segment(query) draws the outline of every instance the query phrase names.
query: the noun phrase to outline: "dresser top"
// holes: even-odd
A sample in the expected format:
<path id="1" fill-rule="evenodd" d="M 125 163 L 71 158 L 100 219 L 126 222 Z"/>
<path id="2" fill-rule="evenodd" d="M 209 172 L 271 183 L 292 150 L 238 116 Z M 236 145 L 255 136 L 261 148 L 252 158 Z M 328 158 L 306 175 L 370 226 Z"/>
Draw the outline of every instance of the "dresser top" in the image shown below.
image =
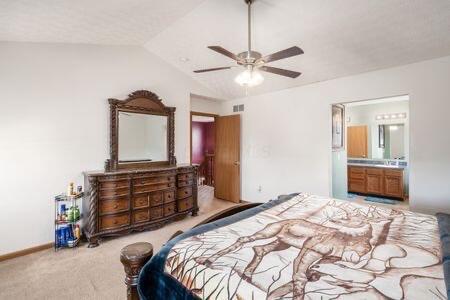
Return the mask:
<path id="1" fill-rule="evenodd" d="M 107 172 L 103 170 L 89 171 L 82 172 L 86 176 L 106 176 L 111 175 L 132 174 L 136 174 L 146 172 L 153 172 L 162 171 L 175 170 L 179 168 L 195 167 L 199 167 L 198 166 L 197 164 L 191 164 L 186 163 L 186 164 L 169 165 L 161 166 L 157 166 L 149 168 L 137 169 L 126 169 L 113 171 L 109 171 Z"/>

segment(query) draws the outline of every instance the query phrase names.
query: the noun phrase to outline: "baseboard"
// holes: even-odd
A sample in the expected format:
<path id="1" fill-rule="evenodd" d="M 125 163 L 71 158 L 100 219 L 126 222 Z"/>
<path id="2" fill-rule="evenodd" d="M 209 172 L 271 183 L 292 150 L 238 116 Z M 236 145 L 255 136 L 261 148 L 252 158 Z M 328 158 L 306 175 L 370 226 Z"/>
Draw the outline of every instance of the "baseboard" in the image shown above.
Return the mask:
<path id="1" fill-rule="evenodd" d="M 32 247 L 17 251 L 9 253 L 2 255 L 0 255 L 0 262 L 11 259 L 30 254 L 44 250 L 48 249 L 53 247 L 54 243 L 50 242 L 52 243 L 49 243 Z"/>

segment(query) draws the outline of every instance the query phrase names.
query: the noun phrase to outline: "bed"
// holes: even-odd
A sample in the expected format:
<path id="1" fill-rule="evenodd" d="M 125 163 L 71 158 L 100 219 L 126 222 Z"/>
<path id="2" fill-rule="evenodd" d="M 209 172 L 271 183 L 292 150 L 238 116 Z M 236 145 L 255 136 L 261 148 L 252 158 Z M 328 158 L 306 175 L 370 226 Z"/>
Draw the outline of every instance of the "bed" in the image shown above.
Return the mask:
<path id="1" fill-rule="evenodd" d="M 301 193 L 282 197 L 230 216 L 194 228 L 173 238 L 141 269 L 137 284 L 140 299 L 447 299 L 446 277 L 448 272 L 447 259 L 449 244 L 449 215 L 439 214 L 434 216 L 370 205 L 363 205 Z"/>

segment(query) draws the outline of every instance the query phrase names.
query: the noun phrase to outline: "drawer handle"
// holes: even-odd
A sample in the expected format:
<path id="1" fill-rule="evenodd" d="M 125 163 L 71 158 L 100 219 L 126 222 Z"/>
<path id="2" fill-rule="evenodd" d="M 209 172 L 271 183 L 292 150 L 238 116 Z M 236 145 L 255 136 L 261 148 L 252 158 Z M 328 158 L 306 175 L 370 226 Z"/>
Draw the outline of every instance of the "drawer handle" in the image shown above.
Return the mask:
<path id="1" fill-rule="evenodd" d="M 188 191 L 185 191 L 185 194 L 188 194 Z"/>
<path id="2" fill-rule="evenodd" d="M 118 224 L 118 222 L 119 221 L 115 220 L 113 222 L 114 225 Z"/>
<path id="3" fill-rule="evenodd" d="M 115 204 L 114 207 L 114 209 L 117 209 L 119 207 L 118 204 Z"/>

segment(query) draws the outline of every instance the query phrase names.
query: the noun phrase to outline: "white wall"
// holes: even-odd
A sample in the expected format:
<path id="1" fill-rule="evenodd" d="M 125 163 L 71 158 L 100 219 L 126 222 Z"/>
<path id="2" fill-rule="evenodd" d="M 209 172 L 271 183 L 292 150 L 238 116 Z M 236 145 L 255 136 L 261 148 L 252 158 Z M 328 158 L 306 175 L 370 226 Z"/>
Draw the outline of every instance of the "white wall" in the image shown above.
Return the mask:
<path id="1" fill-rule="evenodd" d="M 332 151 L 332 162 L 331 160 L 332 168 L 332 185 L 331 196 L 338 199 L 348 199 L 347 166 L 347 154 L 346 149 L 342 150 Z"/>
<path id="2" fill-rule="evenodd" d="M 129 92 L 140 89 L 148 89 L 158 94 L 168 106 L 176 106 L 176 154 L 179 162 L 189 162 L 189 126 L 190 92 L 216 98 L 216 95 L 141 47 L 75 45 L 1 42 L 0 47 L 0 170 L 0 255 L 53 241 L 53 196 L 65 191 L 70 180 L 81 184 L 83 171 L 103 168 L 104 160 L 109 157 L 108 140 L 108 98 L 125 98 Z"/>
<path id="3" fill-rule="evenodd" d="M 209 98 L 193 94 L 191 96 L 191 111 L 198 112 L 214 114 L 220 114 L 222 107 L 223 100 Z"/>
<path id="4" fill-rule="evenodd" d="M 409 94 L 410 99 L 410 205 L 413 210 L 425 212 L 450 211 L 450 127 L 449 123 L 450 105 L 450 56 L 439 59 L 327 81 L 296 88 L 226 102 L 223 106 L 223 114 L 232 114 L 232 104 L 245 103 L 245 111 L 242 115 L 242 137 L 243 141 L 242 160 L 242 199 L 250 201 L 266 201 L 280 194 L 298 191 L 304 191 L 324 195 L 331 195 L 331 131 L 330 104 Z M 259 185 L 262 185 L 262 193 L 257 190 Z"/>

